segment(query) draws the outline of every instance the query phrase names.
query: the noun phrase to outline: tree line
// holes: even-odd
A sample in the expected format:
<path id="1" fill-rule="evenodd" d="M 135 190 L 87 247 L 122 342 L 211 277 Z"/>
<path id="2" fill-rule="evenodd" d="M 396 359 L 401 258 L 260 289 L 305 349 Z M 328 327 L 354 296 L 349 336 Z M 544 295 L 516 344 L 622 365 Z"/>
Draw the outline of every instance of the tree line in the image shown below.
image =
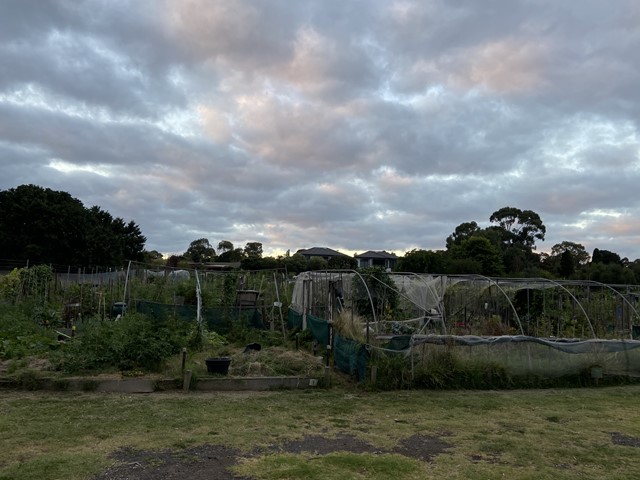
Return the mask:
<path id="1" fill-rule="evenodd" d="M 0 192 L 0 256 L 7 259 L 49 264 L 83 266 L 119 266 L 128 260 L 160 264 L 173 267 L 190 266 L 215 262 L 240 264 L 241 268 L 251 270 L 284 268 L 293 273 L 309 270 L 357 268 L 355 258 L 344 256 L 327 261 L 321 258 L 306 259 L 299 253 L 287 254 L 276 257 L 264 256 L 262 242 L 249 242 L 238 248 L 231 241 L 223 240 L 214 245 L 206 237 L 192 241 L 184 253 L 165 259 L 159 251 L 145 249 L 146 238 L 135 222 L 116 218 L 98 206 L 87 207 L 67 193 L 33 185 L 23 185 Z M 399 258 L 396 267 L 397 271 L 440 274 L 480 274 L 488 276 L 533 277 L 595 280 L 605 283 L 631 284 L 640 282 L 640 259 L 630 261 L 611 251 L 595 248 L 591 256 L 581 244 L 567 241 L 554 245 L 549 253 L 536 253 L 536 242 L 545 240 L 546 228 L 537 212 L 510 207 L 504 207 L 490 214 L 488 227 L 482 229 L 476 221 L 462 222 L 445 240 L 445 248 L 441 250 L 414 249 Z"/>
<path id="2" fill-rule="evenodd" d="M 0 257 L 7 259 L 28 261 L 34 264 L 50 264 L 84 266 L 108 266 L 121 265 L 127 260 L 143 260 L 145 256 L 145 237 L 136 223 L 116 217 L 97 206 L 87 208 L 77 199 L 65 192 L 53 190 L 34 185 L 24 185 L 0 192 Z"/>
<path id="3" fill-rule="evenodd" d="M 434 251 L 417 249 L 406 253 L 398 262 L 397 270 L 419 273 L 425 272 L 447 274 L 480 274 L 488 276 L 500 276 L 530 278 L 548 278 L 597 281 L 610 284 L 631 284 L 640 283 L 640 260 L 630 261 L 611 251 L 595 248 L 591 256 L 582 244 L 569 241 L 563 241 L 554 245 L 549 253 L 536 253 L 536 241 L 545 239 L 546 228 L 538 214 L 530 210 L 523 210 L 513 207 L 504 207 L 492 213 L 489 218 L 490 226 L 481 229 L 475 221 L 465 222 L 457 226 L 452 234 L 447 237 L 445 250 Z"/>

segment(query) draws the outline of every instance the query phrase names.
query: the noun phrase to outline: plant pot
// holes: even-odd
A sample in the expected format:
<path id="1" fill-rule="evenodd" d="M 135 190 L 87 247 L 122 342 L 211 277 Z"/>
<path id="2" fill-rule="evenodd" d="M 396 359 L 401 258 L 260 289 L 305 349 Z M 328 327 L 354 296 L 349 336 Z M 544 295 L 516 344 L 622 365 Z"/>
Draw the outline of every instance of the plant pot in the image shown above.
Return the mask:
<path id="1" fill-rule="evenodd" d="M 211 357 L 204 360 L 206 364 L 208 373 L 217 374 L 228 375 L 229 366 L 231 361 L 231 357 Z"/>

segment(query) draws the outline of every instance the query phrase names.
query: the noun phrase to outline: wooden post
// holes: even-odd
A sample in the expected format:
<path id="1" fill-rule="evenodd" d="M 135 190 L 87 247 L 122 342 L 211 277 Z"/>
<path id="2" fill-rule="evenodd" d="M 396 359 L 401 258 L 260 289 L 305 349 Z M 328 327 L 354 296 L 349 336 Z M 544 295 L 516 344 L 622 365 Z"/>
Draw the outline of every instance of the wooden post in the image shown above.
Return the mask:
<path id="1" fill-rule="evenodd" d="M 192 375 L 192 371 L 187 369 L 184 373 L 183 380 L 183 389 L 184 393 L 189 391 Z"/>

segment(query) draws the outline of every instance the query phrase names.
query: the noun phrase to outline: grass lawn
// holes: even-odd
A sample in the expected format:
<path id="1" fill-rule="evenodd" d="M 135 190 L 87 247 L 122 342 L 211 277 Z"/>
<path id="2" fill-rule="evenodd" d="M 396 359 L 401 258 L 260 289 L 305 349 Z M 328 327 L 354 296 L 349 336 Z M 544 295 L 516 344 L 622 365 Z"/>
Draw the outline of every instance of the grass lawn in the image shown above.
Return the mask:
<path id="1" fill-rule="evenodd" d="M 205 448 L 225 448 L 234 455 L 228 465 L 241 478 L 322 480 L 371 478 L 524 479 L 640 479 L 640 386 L 619 387 L 586 389 L 497 391 L 430 391 L 364 392 L 344 387 L 327 390 L 281 391 L 262 393 L 164 393 L 129 395 L 84 393 L 0 392 L 0 479 L 178 478 L 167 475 L 167 463 L 184 478 L 233 478 L 196 473 Z M 129 466 L 138 469 L 120 476 L 104 474 Z"/>

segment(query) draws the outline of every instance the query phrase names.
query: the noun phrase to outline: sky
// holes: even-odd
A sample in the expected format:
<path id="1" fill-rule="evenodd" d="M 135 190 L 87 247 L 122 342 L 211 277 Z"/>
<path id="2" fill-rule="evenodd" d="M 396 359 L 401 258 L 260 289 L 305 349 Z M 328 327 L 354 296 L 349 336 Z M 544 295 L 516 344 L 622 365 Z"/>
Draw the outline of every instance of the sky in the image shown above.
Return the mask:
<path id="1" fill-rule="evenodd" d="M 239 247 L 250 241 L 262 242 L 267 256 L 322 245 L 350 254 L 382 249 L 401 255 L 413 248 L 440 250 L 457 225 L 474 220 L 484 228 L 493 212 L 507 206 L 538 212 L 547 230 L 545 241 L 536 242 L 541 253 L 564 240 L 582 244 L 589 251 L 605 248 L 631 260 L 640 258 L 640 5 L 637 0 L 422 0 L 418 1 L 368 0 L 223 0 L 0 0 L 0 191 L 28 183 L 69 193 L 88 207 L 95 205 L 126 221 L 133 220 L 147 238 L 146 248 L 168 254 L 185 252 L 192 241 L 206 237 L 214 247 L 223 239 Z"/>

